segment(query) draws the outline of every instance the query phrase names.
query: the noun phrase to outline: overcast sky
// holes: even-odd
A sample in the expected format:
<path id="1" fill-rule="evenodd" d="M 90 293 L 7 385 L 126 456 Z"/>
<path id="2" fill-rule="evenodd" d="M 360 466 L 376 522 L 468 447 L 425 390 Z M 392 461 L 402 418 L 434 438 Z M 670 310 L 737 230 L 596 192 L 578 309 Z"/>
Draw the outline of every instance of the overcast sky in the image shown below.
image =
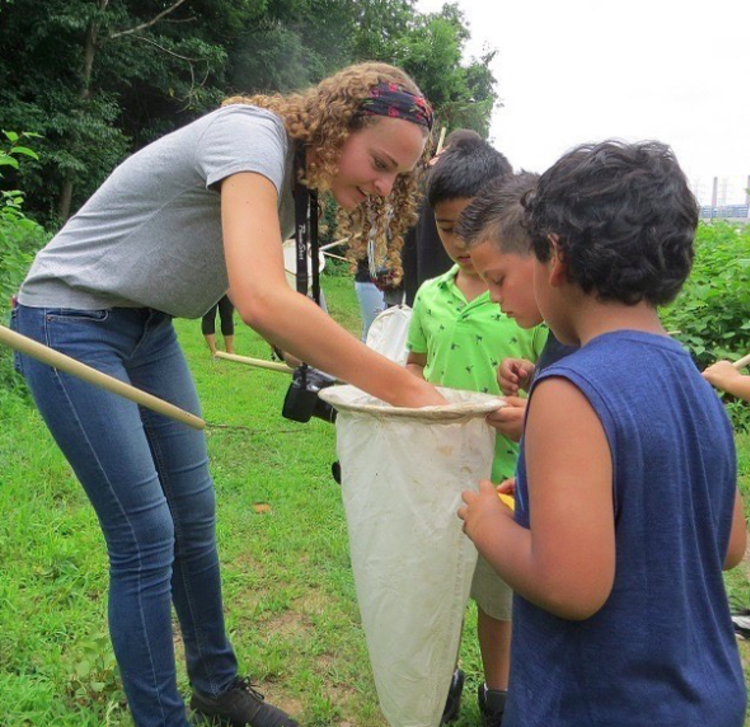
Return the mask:
<path id="1" fill-rule="evenodd" d="M 750 0 L 695 0 L 691 2 L 668 0 L 632 0 L 617 3 L 605 0 L 458 0 L 473 34 L 466 55 L 479 55 L 486 44 L 499 51 L 493 65 L 503 106 L 494 112 L 490 140 L 519 168 L 542 172 L 569 148 L 583 142 L 615 138 L 629 140 L 656 139 L 671 145 L 702 203 L 710 203 L 713 176 L 719 177 L 719 199 L 725 186 L 727 203 L 742 203 L 750 169 Z M 418 8 L 425 13 L 441 9 L 443 0 L 418 0 Z"/>

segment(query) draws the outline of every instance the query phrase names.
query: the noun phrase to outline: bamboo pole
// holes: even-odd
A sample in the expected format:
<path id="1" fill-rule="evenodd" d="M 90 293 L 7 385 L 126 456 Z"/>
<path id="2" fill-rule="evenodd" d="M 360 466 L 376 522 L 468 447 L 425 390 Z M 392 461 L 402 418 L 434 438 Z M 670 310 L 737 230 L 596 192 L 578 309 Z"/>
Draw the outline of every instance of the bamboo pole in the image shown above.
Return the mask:
<path id="1" fill-rule="evenodd" d="M 233 354 L 229 354 L 222 351 L 217 351 L 214 357 L 265 369 L 282 373 L 293 374 L 295 370 L 283 363 L 268 361 L 263 359 L 259 359 Z M 344 383 L 339 380 L 335 383 Z"/>
<path id="2" fill-rule="evenodd" d="M 203 419 L 176 406 L 99 371 L 75 359 L 0 325 L 0 342 L 23 354 L 110 392 L 123 397 L 153 411 L 181 422 L 195 429 L 203 429 L 207 425 Z"/>
<path id="3" fill-rule="evenodd" d="M 441 130 L 438 143 L 436 148 L 435 155 L 439 154 L 442 150 L 446 135 L 447 127 L 443 126 Z"/>
<path id="4" fill-rule="evenodd" d="M 328 257 L 329 257 L 346 262 L 349 262 L 347 258 L 340 255 L 339 255 L 325 251 L 322 251 L 322 254 Z"/>
<path id="5" fill-rule="evenodd" d="M 347 237 L 341 239 L 324 245 L 319 247 L 319 251 L 325 251 L 331 248 L 342 245 L 346 243 L 359 237 L 361 233 L 355 233 L 353 236 Z"/>
<path id="6" fill-rule="evenodd" d="M 291 374 L 295 371 L 284 363 L 268 361 L 267 360 L 252 358 L 234 354 L 229 354 L 222 351 L 216 351 L 216 358 L 224 359 L 239 363 L 283 373 Z"/>
<path id="7" fill-rule="evenodd" d="M 323 245 L 319 247 L 319 251 L 322 252 L 326 251 L 331 248 L 342 245 L 349 241 L 349 237 Z"/>
<path id="8" fill-rule="evenodd" d="M 750 354 L 749 354 L 732 363 L 735 369 L 739 370 L 749 365 L 750 363 Z"/>

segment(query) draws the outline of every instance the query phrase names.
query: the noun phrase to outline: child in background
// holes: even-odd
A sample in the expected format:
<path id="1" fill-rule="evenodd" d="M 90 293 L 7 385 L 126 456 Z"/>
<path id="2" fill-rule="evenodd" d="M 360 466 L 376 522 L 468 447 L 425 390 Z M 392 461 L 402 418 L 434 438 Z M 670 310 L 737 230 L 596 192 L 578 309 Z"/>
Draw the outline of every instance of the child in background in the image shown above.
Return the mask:
<path id="1" fill-rule="evenodd" d="M 716 388 L 744 401 L 750 401 L 750 376 L 741 374 L 739 370 L 729 361 L 719 361 L 708 367 L 702 374 L 707 381 Z"/>
<path id="2" fill-rule="evenodd" d="M 536 326 L 541 320 L 533 294 L 534 257 L 530 237 L 524 223 L 525 211 L 521 203 L 525 196 L 535 191 L 539 175 L 527 172 L 522 172 L 509 178 L 500 178 L 485 186 L 460 215 L 456 229 L 457 234 L 465 243 L 470 254 L 474 268 L 487 286 L 491 301 L 499 305 L 503 313 L 524 329 Z M 578 348 L 560 344 L 550 332 L 543 350 L 536 364 L 523 358 L 504 357 L 498 370 L 498 384 L 505 397 L 506 406 L 490 415 L 487 420 L 505 437 L 514 442 L 520 440 L 527 399 L 519 397 L 519 388 L 527 391 L 535 374 Z"/>
<path id="3" fill-rule="evenodd" d="M 234 307 L 228 296 L 225 295 L 203 316 L 201 325 L 203 334 L 212 356 L 215 356 L 217 352 L 215 330 L 215 321 L 217 310 L 219 312 L 221 324 L 221 330 L 224 341 L 226 352 L 230 354 L 234 354 L 234 322 L 233 317 L 234 311 Z"/>
<path id="4" fill-rule="evenodd" d="M 486 285 L 474 270 L 465 246 L 454 230 L 457 218 L 483 185 L 496 178 L 511 175 L 511 169 L 505 157 L 482 140 L 465 139 L 452 145 L 430 172 L 427 192 L 444 248 L 455 264 L 447 273 L 423 284 L 418 290 L 407 341 L 409 352 L 407 367 L 416 375 L 434 384 L 479 392 L 499 393 L 495 372 L 503 357 L 516 356 L 535 360 L 543 348 L 546 332 L 542 330 L 523 331 L 490 301 Z M 472 585 L 472 595 L 478 606 L 478 634 L 486 681 L 479 689 L 479 702 L 483 724 L 489 727 L 500 727 L 505 703 L 508 678 L 512 592 L 480 557 Z M 498 483 L 514 473 L 517 456 L 517 445 L 498 435 L 492 477 Z M 464 675 L 457 669 L 453 679 L 443 720 L 448 722 L 457 715 Z"/>
<path id="5" fill-rule="evenodd" d="M 514 589 L 512 676 L 503 727 L 579 727 L 586 725 L 685 727 L 742 727 L 745 713 L 745 685 L 721 572 L 740 563 L 746 546 L 746 527 L 736 480 L 736 462 L 731 427 L 721 404 L 696 369 L 687 352 L 663 330 L 656 309 L 674 299 L 690 271 L 699 208 L 670 149 L 653 141 L 634 145 L 606 142 L 572 150 L 541 177 L 536 193 L 524 201 L 535 253 L 534 290 L 539 310 L 560 342 L 582 348 L 541 373 L 532 385 L 517 473 L 515 514 L 502 505 L 489 481 L 466 493 L 459 514 L 478 549 Z"/>
<path id="6" fill-rule="evenodd" d="M 439 236 L 433 211 L 425 198 L 420 207 L 416 224 L 406 232 L 402 252 L 402 262 L 404 273 L 403 284 L 406 305 L 413 307 L 415 295 L 421 284 L 446 272 L 452 267 L 453 262 L 445 251 Z M 482 137 L 474 130 L 459 128 L 450 132 L 445 139 L 443 148 L 433 156 L 429 163 L 431 168 L 438 163 L 443 153 L 456 143 L 477 143 L 482 141 Z"/>
<path id="7" fill-rule="evenodd" d="M 383 293 L 374 283 L 370 273 L 367 259 L 362 259 L 358 261 L 354 279 L 355 290 L 358 301 L 362 323 L 360 338 L 362 342 L 366 341 L 369 329 L 378 314 L 385 310 L 386 306 Z"/>

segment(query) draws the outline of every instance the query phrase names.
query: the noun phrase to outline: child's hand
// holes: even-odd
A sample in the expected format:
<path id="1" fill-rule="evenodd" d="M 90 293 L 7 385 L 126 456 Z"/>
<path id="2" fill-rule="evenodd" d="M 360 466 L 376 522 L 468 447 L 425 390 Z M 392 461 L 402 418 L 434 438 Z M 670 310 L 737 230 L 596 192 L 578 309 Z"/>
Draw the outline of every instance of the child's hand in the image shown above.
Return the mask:
<path id="1" fill-rule="evenodd" d="M 498 496 L 496 487 L 488 480 L 482 480 L 479 484 L 479 493 L 469 489 L 462 494 L 462 498 L 465 504 L 460 507 L 457 514 L 464 522 L 463 530 L 479 549 L 481 542 L 487 538 L 487 533 L 491 533 L 495 529 L 500 518 L 514 518 L 511 510 L 501 502 Z"/>
<path id="2" fill-rule="evenodd" d="M 499 493 L 510 496 L 515 496 L 516 482 L 516 477 L 512 477 L 505 480 L 497 486 L 496 490 Z"/>
<path id="3" fill-rule="evenodd" d="M 487 422 L 492 426 L 501 434 L 513 442 L 519 442 L 522 434 L 524 418 L 527 403 L 526 399 L 513 396 L 508 396 L 503 399 L 507 405 L 489 414 L 486 418 Z"/>
<path id="4" fill-rule="evenodd" d="M 418 378 L 420 379 L 424 379 L 424 369 L 427 362 L 427 358 L 426 354 L 420 354 L 410 351 L 407 357 L 407 360 L 405 365 L 407 370 Z"/>
<path id="5" fill-rule="evenodd" d="M 535 368 L 531 362 L 525 359 L 505 358 L 501 363 L 498 369 L 497 376 L 498 384 L 502 392 L 507 396 L 517 396 L 519 388 L 527 389 Z"/>
<path id="6" fill-rule="evenodd" d="M 712 385 L 718 389 L 726 391 L 731 388 L 733 383 L 742 378 L 742 374 L 728 361 L 720 361 L 706 368 L 701 375 Z"/>

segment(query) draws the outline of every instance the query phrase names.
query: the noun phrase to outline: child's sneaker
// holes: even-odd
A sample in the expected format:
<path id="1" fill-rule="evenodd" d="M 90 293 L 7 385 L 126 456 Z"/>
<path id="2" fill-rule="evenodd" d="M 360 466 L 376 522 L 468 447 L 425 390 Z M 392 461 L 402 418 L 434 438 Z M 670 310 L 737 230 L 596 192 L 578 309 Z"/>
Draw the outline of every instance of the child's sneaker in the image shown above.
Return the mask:
<path id="1" fill-rule="evenodd" d="M 507 691 L 501 690 L 488 689 L 485 684 L 481 684 L 478 690 L 478 700 L 481 719 L 483 727 L 501 727 L 507 699 Z"/>
<path id="2" fill-rule="evenodd" d="M 255 689 L 247 678 L 237 677 L 228 690 L 216 698 L 194 691 L 190 706 L 199 718 L 203 720 L 200 724 L 212 725 L 210 727 L 298 727 L 298 723 L 283 711 L 265 702 L 262 694 Z"/>
<path id="3" fill-rule="evenodd" d="M 750 610 L 746 607 L 736 598 L 730 597 L 731 617 L 733 624 L 735 634 L 742 639 L 746 639 L 750 638 Z"/>
<path id="4" fill-rule="evenodd" d="M 464 673 L 461 669 L 456 669 L 452 676 L 447 699 L 443 714 L 441 720 L 441 725 L 447 724 L 455 720 L 459 714 L 460 703 L 465 677 Z"/>
<path id="5" fill-rule="evenodd" d="M 733 624 L 735 634 L 736 634 L 744 639 L 750 638 L 750 615 L 734 614 L 731 617 Z"/>

